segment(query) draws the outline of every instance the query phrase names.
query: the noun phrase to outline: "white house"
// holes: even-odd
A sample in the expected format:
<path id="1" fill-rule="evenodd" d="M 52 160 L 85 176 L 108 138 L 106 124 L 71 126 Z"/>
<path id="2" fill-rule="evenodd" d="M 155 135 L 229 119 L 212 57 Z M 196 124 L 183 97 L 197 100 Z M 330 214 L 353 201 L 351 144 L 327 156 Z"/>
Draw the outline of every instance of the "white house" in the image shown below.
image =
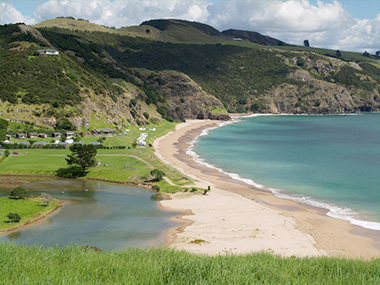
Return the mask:
<path id="1" fill-rule="evenodd" d="M 51 49 L 45 49 L 41 50 L 37 50 L 37 52 L 41 55 L 59 55 L 59 52 L 55 50 Z"/>

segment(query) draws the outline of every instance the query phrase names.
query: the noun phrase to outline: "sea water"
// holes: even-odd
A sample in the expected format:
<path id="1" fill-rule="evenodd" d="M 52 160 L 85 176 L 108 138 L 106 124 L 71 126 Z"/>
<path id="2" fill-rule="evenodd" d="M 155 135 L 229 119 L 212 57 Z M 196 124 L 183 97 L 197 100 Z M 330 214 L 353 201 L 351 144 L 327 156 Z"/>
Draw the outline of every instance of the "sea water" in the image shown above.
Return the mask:
<path id="1" fill-rule="evenodd" d="M 328 209 L 327 215 L 348 220 L 352 223 L 371 229 L 380 230 L 380 113 L 369 114 L 318 116 L 298 116 L 292 115 L 270 116 L 257 116 L 242 118 L 226 124 L 222 127 L 209 130 L 195 140 L 189 152 L 195 154 L 195 158 L 200 162 L 228 174 L 232 177 L 253 185 L 271 190 L 277 196 Z"/>

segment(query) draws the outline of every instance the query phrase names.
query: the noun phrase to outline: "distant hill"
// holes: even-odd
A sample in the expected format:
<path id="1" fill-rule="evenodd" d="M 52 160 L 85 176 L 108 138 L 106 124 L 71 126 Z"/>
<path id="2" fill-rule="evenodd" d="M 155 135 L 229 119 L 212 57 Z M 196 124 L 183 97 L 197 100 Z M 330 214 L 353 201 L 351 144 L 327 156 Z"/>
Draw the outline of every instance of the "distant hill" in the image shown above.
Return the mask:
<path id="1" fill-rule="evenodd" d="M 247 40 L 254 43 L 270 46 L 281 46 L 290 45 L 280 40 L 267 36 L 261 34 L 256 32 L 240 30 L 229 29 L 222 32 L 222 36 L 223 35 L 227 37 L 231 37 L 236 39 L 240 39 Z"/>
<path id="2" fill-rule="evenodd" d="M 173 19 L 165 20 L 160 19 L 158 20 L 151 20 L 143 22 L 141 25 L 146 25 L 154 27 L 162 31 L 168 30 L 170 26 L 190 26 L 210 36 L 214 36 L 221 37 L 224 35 L 211 26 L 201 23 L 182 20 L 177 20 Z"/>
<path id="3" fill-rule="evenodd" d="M 67 118 L 79 128 L 89 128 L 93 125 L 109 127 L 114 126 L 142 125 L 164 119 L 181 121 L 195 118 L 228 119 L 228 112 L 238 112 L 330 114 L 380 110 L 380 66 L 378 56 L 369 57 L 359 53 L 342 51 L 338 59 L 336 51 L 302 46 L 290 46 L 280 41 L 254 32 L 229 30 L 221 33 L 212 27 L 201 23 L 178 20 L 154 20 L 145 22 L 138 26 L 115 29 L 94 24 L 84 20 L 76 20 L 70 17 L 45 21 L 32 27 L 21 24 L 0 26 L 0 118 L 10 118 L 30 121 L 53 127 L 59 118 Z M 38 50 L 55 49 L 60 55 L 40 55 Z M 232 40 L 237 37 L 244 40 Z"/>

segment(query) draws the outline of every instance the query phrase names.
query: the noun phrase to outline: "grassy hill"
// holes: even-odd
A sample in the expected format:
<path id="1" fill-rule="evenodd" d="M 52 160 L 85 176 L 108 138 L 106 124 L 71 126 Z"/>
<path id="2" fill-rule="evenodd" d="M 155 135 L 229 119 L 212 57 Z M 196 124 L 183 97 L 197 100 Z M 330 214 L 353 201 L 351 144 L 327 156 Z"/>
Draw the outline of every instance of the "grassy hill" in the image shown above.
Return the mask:
<path id="1" fill-rule="evenodd" d="M 78 128 L 87 127 L 91 123 L 94 112 L 98 113 L 97 118 L 105 116 L 110 123 L 127 126 L 136 124 L 143 125 L 160 121 L 164 118 L 170 120 L 182 120 L 189 115 L 176 113 L 171 101 L 160 95 L 155 86 L 146 82 L 139 73 L 123 63 L 117 62 L 104 48 L 105 43 L 110 46 L 120 38 L 135 39 L 128 36 L 121 36 L 117 33 L 113 33 L 114 29 L 110 29 L 83 21 L 78 21 L 71 19 L 61 18 L 42 23 L 41 26 L 62 25 L 70 28 L 41 28 L 37 29 L 23 25 L 7 25 L 0 27 L 0 44 L 2 64 L 0 68 L 1 73 L 0 102 L 6 109 L 0 115 L 7 119 L 11 115 L 20 120 L 29 120 L 35 123 L 53 126 L 57 120 L 63 117 L 69 118 Z M 58 56 L 40 56 L 37 51 L 45 48 L 52 48 L 60 51 Z M 30 114 L 27 118 L 22 114 L 11 112 L 15 109 L 21 109 Z M 166 108 L 164 117 L 157 111 L 158 107 Z M 95 35 L 90 42 L 84 35 L 89 34 L 88 29 L 92 31 L 89 35 Z M 223 108 L 222 104 L 215 99 L 218 108 Z M 79 32 L 75 27 L 84 30 Z M 211 114 L 212 110 L 204 110 Z M 141 38 L 136 38 L 137 44 Z M 106 30 L 112 32 L 98 32 Z M 103 126 L 96 123 L 97 127 Z"/>
<path id="2" fill-rule="evenodd" d="M 37 283 L 60 284 L 320 284 L 378 284 L 380 280 L 380 259 L 370 261 L 352 260 L 333 258 L 283 258 L 264 253 L 253 254 L 241 256 L 230 255 L 213 257 L 193 255 L 185 252 L 180 252 L 167 249 L 130 249 L 118 252 L 99 252 L 78 247 L 53 248 L 27 247 L 0 243 L 0 283 L 9 284 Z"/>
<path id="3" fill-rule="evenodd" d="M 380 110 L 379 60 L 373 57 L 366 57 L 361 54 L 341 51 L 341 58 L 336 58 L 336 51 L 308 47 L 284 46 L 282 42 L 253 32 L 235 31 L 236 35 L 246 35 L 247 41 L 236 41 L 210 26 L 200 23 L 178 20 L 152 20 L 135 27 L 109 28 L 69 17 L 49 20 L 31 27 L 23 25 L 6 25 L 0 27 L 0 56 L 3 63 L 0 68 L 0 94 L 1 104 L 7 108 L 0 116 L 6 119 L 14 108 L 30 109 L 28 119 L 36 123 L 52 126 L 62 117 L 68 118 L 79 128 L 87 128 L 94 123 L 99 126 L 93 119 L 95 112 L 97 118 L 106 117 L 107 124 L 128 125 L 142 125 L 166 119 L 170 121 L 201 117 L 224 119 L 228 117 L 226 109 L 231 112 L 308 113 L 321 114 Z M 51 47 L 59 51 L 59 56 L 39 56 L 37 50 Z M 184 99 L 196 96 L 198 109 L 189 111 L 189 101 Z M 258 43 L 271 44 L 270 47 Z M 182 78 L 178 84 L 177 76 Z"/>

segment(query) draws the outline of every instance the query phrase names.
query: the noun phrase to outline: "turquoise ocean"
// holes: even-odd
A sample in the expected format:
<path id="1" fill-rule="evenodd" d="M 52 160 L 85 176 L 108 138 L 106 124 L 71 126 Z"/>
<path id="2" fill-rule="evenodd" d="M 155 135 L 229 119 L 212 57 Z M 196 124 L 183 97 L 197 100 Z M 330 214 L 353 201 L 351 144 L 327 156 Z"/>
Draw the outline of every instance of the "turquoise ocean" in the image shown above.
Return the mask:
<path id="1" fill-rule="evenodd" d="M 353 224 L 369 229 L 380 230 L 380 112 L 370 114 L 338 115 L 312 116 L 278 115 L 242 117 L 222 124 L 217 128 L 206 130 L 197 138 L 193 142 L 188 151 L 197 161 L 231 176 L 233 178 L 272 191 L 276 196 L 327 209 L 327 215 L 337 218 L 348 220 Z"/>

